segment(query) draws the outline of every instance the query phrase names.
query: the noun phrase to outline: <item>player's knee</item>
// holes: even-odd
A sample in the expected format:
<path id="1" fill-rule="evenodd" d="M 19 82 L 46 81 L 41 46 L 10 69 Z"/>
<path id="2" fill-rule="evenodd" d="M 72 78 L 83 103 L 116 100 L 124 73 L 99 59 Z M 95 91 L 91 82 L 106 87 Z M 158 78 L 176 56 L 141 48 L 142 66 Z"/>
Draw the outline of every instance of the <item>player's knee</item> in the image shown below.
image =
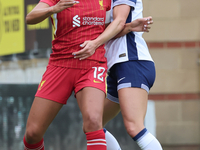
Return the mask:
<path id="1" fill-rule="evenodd" d="M 37 128 L 31 127 L 33 128 L 28 128 L 25 133 L 25 135 L 27 143 L 32 144 L 39 142 L 42 138 L 43 136 L 39 131 Z"/>
<path id="2" fill-rule="evenodd" d="M 98 130 L 102 128 L 102 119 L 97 116 L 93 115 L 94 116 L 89 116 L 85 122 L 84 123 L 83 128 L 84 132 L 90 132 Z"/>
<path id="3" fill-rule="evenodd" d="M 127 123 L 125 125 L 127 132 L 131 137 L 135 137 L 140 131 L 140 130 L 144 128 L 143 124 L 142 124 L 131 122 Z"/>
<path id="4" fill-rule="evenodd" d="M 127 133 L 132 137 L 134 137 L 136 134 L 136 129 L 134 127 L 128 126 L 127 128 L 126 126 Z"/>

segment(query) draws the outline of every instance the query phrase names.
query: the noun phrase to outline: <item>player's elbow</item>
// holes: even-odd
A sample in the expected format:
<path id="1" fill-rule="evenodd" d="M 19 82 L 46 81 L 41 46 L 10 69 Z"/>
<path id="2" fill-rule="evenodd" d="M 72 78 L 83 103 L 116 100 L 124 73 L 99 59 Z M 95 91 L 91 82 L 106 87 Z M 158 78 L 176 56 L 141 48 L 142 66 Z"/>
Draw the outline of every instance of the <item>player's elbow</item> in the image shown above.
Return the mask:
<path id="1" fill-rule="evenodd" d="M 28 14 L 25 19 L 26 20 L 26 24 L 33 24 L 31 25 L 39 23 L 40 21 L 33 16 L 34 15 Z"/>
<path id="2" fill-rule="evenodd" d="M 30 21 L 28 17 L 26 17 L 26 24 L 30 24 Z"/>
<path id="3" fill-rule="evenodd" d="M 118 27 L 121 31 L 125 26 L 126 20 L 124 19 L 119 19 L 118 23 Z"/>
<path id="4" fill-rule="evenodd" d="M 31 18 L 28 14 L 25 19 L 26 20 L 26 24 L 33 24 L 33 23 Z"/>

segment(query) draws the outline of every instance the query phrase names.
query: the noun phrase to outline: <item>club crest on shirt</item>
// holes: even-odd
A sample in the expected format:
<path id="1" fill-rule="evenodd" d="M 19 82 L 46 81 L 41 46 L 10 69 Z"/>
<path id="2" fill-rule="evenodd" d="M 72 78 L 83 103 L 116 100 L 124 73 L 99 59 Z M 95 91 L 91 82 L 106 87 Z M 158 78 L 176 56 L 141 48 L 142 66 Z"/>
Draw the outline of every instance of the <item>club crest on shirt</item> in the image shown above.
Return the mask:
<path id="1" fill-rule="evenodd" d="M 100 10 L 104 10 L 103 4 L 103 0 L 99 0 L 100 8 Z"/>

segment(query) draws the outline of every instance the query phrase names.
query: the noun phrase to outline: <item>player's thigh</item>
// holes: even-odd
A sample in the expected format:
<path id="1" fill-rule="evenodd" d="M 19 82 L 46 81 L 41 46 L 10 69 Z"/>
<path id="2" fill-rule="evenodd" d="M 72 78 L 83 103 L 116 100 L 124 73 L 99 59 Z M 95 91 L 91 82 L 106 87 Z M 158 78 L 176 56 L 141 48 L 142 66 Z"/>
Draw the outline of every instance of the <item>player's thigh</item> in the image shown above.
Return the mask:
<path id="1" fill-rule="evenodd" d="M 46 130 L 53 120 L 61 108 L 62 108 L 63 104 L 62 104 L 49 100 L 38 97 L 35 97 L 35 98 L 31 107 L 31 109 L 28 117 L 26 130 L 30 130 L 38 133 L 39 134 L 44 134 Z"/>
<path id="2" fill-rule="evenodd" d="M 106 98 L 104 102 L 104 106 L 103 119 L 103 126 L 104 126 L 112 119 L 120 112 L 120 108 L 119 104 L 110 100 Z"/>
<path id="3" fill-rule="evenodd" d="M 148 94 L 146 90 L 139 88 L 123 88 L 118 91 L 119 97 L 120 106 L 122 115 L 124 120 L 125 125 L 134 124 L 144 125 L 143 124 L 143 123 L 147 108 Z"/>
<path id="4" fill-rule="evenodd" d="M 76 96 L 79 107 L 82 113 L 83 118 L 83 122 L 90 120 L 91 118 L 98 119 L 102 122 L 103 108 L 104 104 L 105 94 L 102 90 L 92 87 L 86 87 L 84 88 L 78 92 L 77 92 Z"/>

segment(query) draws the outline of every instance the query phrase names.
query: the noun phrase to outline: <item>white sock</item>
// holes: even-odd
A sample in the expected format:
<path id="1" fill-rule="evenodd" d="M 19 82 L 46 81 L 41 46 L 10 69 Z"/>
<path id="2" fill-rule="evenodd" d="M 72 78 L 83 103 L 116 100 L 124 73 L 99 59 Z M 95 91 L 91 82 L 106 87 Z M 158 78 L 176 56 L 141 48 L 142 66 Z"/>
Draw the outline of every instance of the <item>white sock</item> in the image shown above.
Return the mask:
<path id="1" fill-rule="evenodd" d="M 146 128 L 144 129 L 137 135 L 135 135 L 137 136 L 133 138 L 141 149 L 144 150 L 163 150 L 160 143 L 159 142 L 151 133 L 146 130 Z"/>
<path id="2" fill-rule="evenodd" d="M 105 135 L 107 146 L 107 150 L 121 150 L 121 148 L 119 144 L 113 135 L 104 128 Z"/>

